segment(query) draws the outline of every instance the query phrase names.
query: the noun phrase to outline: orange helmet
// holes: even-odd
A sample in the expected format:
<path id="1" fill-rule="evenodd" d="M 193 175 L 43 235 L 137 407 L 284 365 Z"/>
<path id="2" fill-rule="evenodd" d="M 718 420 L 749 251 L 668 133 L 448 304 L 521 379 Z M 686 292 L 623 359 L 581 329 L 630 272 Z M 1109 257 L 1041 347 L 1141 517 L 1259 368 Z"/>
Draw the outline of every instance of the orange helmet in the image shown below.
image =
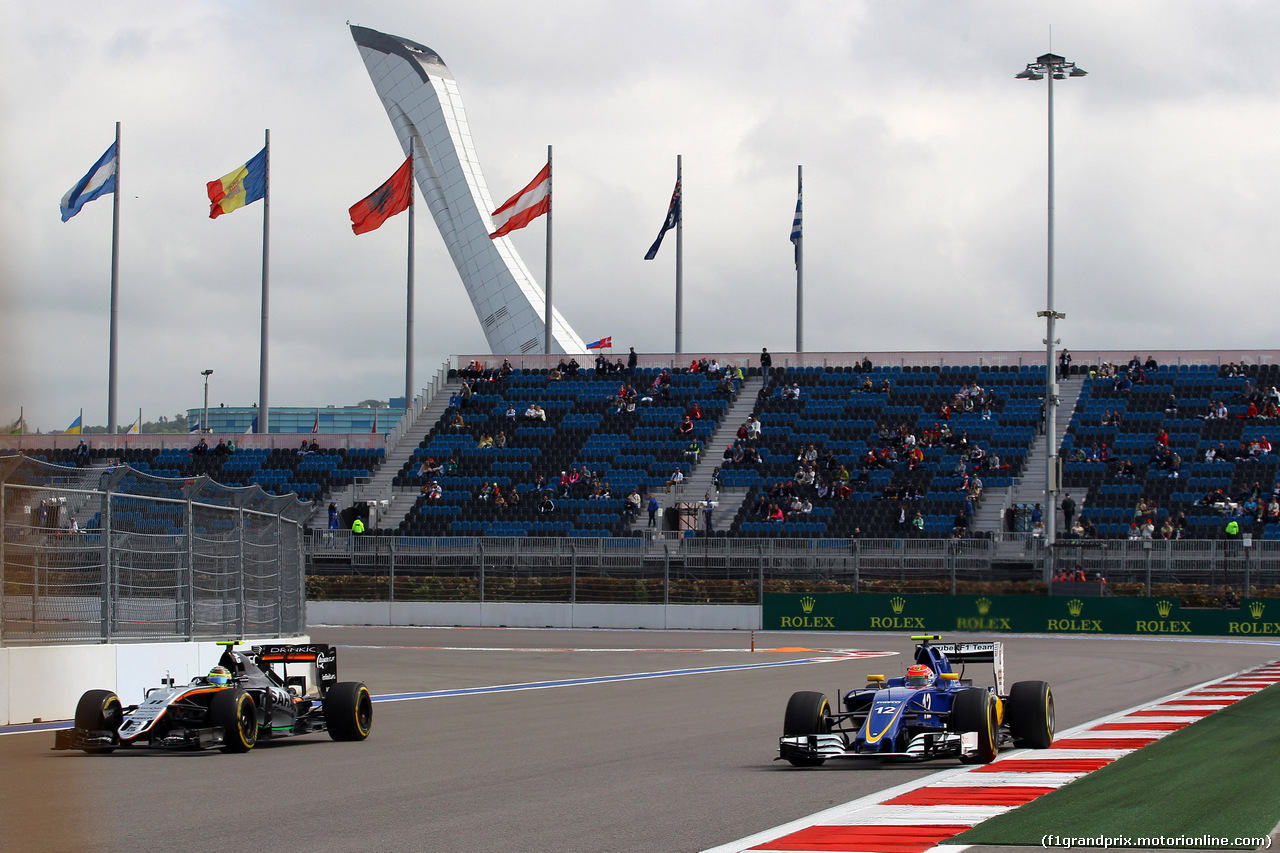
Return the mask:
<path id="1" fill-rule="evenodd" d="M 929 666 L 922 664 L 916 664 L 908 668 L 905 681 L 906 686 L 916 688 L 928 687 L 933 685 L 935 681 L 935 677 L 932 670 Z"/>

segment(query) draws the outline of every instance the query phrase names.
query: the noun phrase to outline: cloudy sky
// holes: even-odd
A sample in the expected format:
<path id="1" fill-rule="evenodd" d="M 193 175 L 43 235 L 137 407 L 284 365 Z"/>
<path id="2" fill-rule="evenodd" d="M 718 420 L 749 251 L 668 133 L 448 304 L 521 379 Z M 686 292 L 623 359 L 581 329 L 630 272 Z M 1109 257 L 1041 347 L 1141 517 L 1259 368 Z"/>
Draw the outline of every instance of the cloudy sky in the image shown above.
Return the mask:
<path id="1" fill-rule="evenodd" d="M 1277 208 L 1280 191 L 1280 79 L 1268 71 L 1280 31 L 1280 5 L 1268 2 L 864 2 L 523 0 L 519 2 L 183 2 L 10 0 L 0 33 L 0 423 L 14 420 L 21 405 L 32 427 L 63 429 L 83 407 L 87 423 L 106 423 L 111 197 L 103 197 L 64 225 L 57 202 L 112 142 L 115 121 L 123 122 L 120 294 L 119 421 L 173 414 L 201 405 L 201 369 L 212 368 L 210 404 L 249 405 L 257 401 L 262 204 L 210 221 L 204 185 L 247 160 L 272 136 L 271 403 L 279 406 L 344 405 L 403 393 L 405 216 L 368 235 L 352 235 L 346 209 L 389 177 L 403 156 L 345 24 L 349 21 L 420 42 L 439 52 L 458 80 L 488 184 L 497 200 L 528 182 L 556 146 L 555 290 L 557 306 L 585 341 L 607 335 L 644 353 L 673 350 L 674 241 L 652 263 L 641 260 L 662 222 L 681 153 L 685 184 L 684 351 L 794 350 L 794 270 L 789 239 L 798 164 L 805 174 L 805 347 L 808 351 L 1041 349 L 1045 292 L 1046 86 L 1013 76 L 1050 47 L 1091 73 L 1056 86 L 1058 310 L 1068 313 L 1059 334 L 1072 349 L 1276 348 Z M 417 375 L 422 380 L 450 354 L 484 352 L 485 338 L 436 229 L 422 217 L 417 238 Z M 542 275 L 544 234 L 540 221 L 514 238 L 530 269 Z"/>

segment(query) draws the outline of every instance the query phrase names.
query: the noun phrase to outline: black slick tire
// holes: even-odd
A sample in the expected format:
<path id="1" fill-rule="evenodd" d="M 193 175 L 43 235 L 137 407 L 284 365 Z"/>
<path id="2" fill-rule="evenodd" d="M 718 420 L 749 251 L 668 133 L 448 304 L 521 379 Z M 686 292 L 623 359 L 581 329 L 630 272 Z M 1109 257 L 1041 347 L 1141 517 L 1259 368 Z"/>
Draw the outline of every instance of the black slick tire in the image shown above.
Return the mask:
<path id="1" fill-rule="evenodd" d="M 1047 750 L 1053 742 L 1056 722 L 1052 692 L 1048 684 L 1042 680 L 1013 683 L 1008 702 L 1008 714 L 1010 729 L 1016 746 Z"/>
<path id="2" fill-rule="evenodd" d="M 997 743 L 998 725 L 996 714 L 995 698 L 988 691 L 978 688 L 961 691 L 957 694 L 952 707 L 950 726 L 951 730 L 957 733 L 976 732 L 978 736 L 977 750 L 969 755 L 962 755 L 959 760 L 963 764 L 987 764 L 994 760 L 998 751 Z"/>
<path id="3" fill-rule="evenodd" d="M 830 707 L 828 699 L 824 693 L 813 691 L 801 691 L 793 694 L 789 699 L 784 716 L 784 736 L 801 736 L 815 734 L 826 734 L 830 732 Z M 825 762 L 825 758 L 797 757 L 786 758 L 794 766 L 820 766 Z"/>
<path id="4" fill-rule="evenodd" d="M 224 732 L 224 740 L 223 751 L 227 753 L 247 753 L 256 745 L 258 733 L 258 721 L 256 705 L 251 694 L 241 689 L 233 688 L 217 692 L 210 703 L 209 718 L 210 725 L 223 728 Z"/>
<path id="5" fill-rule="evenodd" d="M 336 741 L 362 741 L 371 733 L 373 709 L 371 694 L 363 682 L 341 682 L 332 686 L 325 694 L 323 704 L 323 712 L 330 737 Z"/>
<path id="6" fill-rule="evenodd" d="M 123 707 L 117 695 L 109 690 L 90 690 L 83 694 L 77 705 L 74 720 L 75 728 L 90 731 L 108 731 L 116 735 L 123 721 Z M 116 747 L 93 747 L 82 750 L 90 754 L 110 754 Z"/>

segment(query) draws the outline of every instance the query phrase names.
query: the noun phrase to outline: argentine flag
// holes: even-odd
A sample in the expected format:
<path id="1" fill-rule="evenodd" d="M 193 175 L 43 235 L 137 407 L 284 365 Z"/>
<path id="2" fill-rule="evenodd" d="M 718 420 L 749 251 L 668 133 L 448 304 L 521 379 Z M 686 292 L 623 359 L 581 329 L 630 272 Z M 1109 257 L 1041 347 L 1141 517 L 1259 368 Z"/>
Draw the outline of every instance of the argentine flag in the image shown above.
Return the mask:
<path id="1" fill-rule="evenodd" d="M 118 163 L 117 143 L 113 143 L 84 177 L 70 190 L 62 198 L 60 206 L 62 221 L 66 222 L 80 211 L 83 205 L 103 195 L 115 192 Z"/>

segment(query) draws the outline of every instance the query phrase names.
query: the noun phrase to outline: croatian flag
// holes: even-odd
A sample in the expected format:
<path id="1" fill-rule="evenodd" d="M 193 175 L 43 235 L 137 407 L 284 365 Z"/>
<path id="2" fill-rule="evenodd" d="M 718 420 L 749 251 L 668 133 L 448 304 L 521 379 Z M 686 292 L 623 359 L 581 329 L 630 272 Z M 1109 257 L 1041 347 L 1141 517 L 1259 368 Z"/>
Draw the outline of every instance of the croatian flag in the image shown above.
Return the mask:
<path id="1" fill-rule="evenodd" d="M 491 215 L 496 230 L 489 235 L 491 239 L 506 235 L 510 232 L 525 227 L 534 219 L 549 212 L 551 208 L 551 165 L 549 161 L 530 184 L 509 199 Z"/>
<path id="2" fill-rule="evenodd" d="M 586 345 L 586 349 L 595 349 L 612 348 L 612 341 L 611 337 L 605 337 Z"/>
<path id="3" fill-rule="evenodd" d="M 66 222 L 80 211 L 83 205 L 103 195 L 115 192 L 117 183 L 118 157 L 117 143 L 113 143 L 84 177 L 61 198 L 60 209 L 62 221 Z"/>

